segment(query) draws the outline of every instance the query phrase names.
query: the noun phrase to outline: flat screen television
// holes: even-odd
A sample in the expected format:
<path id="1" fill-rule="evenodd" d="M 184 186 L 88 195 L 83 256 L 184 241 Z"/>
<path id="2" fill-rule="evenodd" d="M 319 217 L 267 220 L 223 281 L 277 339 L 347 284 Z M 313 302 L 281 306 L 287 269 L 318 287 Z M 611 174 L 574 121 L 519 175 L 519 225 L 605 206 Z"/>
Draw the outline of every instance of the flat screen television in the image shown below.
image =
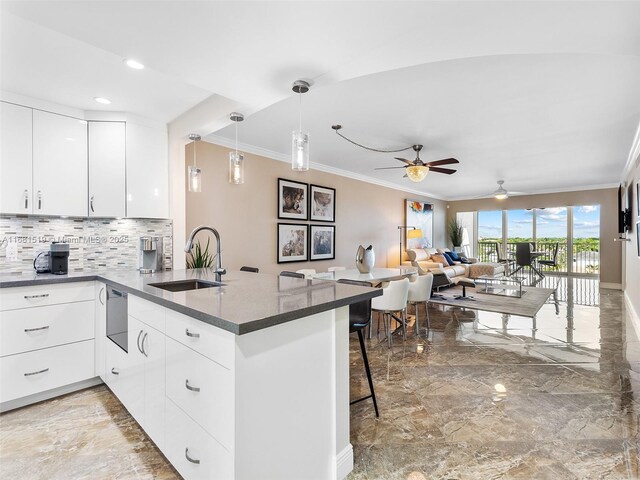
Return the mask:
<path id="1" fill-rule="evenodd" d="M 633 191 L 633 185 L 630 185 L 626 192 L 622 185 L 620 185 L 618 193 L 618 210 L 619 214 L 618 231 L 620 233 L 630 232 L 632 230 L 631 219 L 631 214 Z"/>

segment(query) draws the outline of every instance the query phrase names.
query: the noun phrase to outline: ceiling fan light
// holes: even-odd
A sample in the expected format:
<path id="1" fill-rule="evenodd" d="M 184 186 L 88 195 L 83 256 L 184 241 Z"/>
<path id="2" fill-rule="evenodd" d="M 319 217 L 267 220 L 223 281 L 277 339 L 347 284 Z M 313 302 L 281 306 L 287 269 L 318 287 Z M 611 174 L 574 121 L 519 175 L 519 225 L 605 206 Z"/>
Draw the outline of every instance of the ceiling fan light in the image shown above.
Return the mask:
<path id="1" fill-rule="evenodd" d="M 508 194 L 505 192 L 497 192 L 494 194 L 494 198 L 501 200 L 508 198 Z"/>
<path id="2" fill-rule="evenodd" d="M 429 167 L 422 165 L 415 165 L 406 167 L 406 172 L 407 176 L 411 181 L 415 182 L 419 182 L 425 179 L 429 171 Z"/>

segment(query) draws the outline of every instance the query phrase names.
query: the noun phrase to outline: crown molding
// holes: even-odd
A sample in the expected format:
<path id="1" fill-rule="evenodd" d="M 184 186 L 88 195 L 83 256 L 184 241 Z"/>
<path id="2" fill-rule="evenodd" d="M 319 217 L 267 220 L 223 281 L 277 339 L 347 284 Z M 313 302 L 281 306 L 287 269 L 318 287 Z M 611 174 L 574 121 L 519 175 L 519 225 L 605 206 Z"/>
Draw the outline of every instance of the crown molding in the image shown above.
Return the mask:
<path id="1" fill-rule="evenodd" d="M 310 162 L 310 167 L 314 170 L 320 171 L 375 185 L 400 191 L 410 194 L 446 201 L 447 199 L 441 196 L 415 189 L 405 187 L 389 182 L 384 181 L 360 174 L 334 167 L 314 162 Z M 291 159 L 290 155 L 284 154 L 260 147 L 244 143 L 238 142 L 238 149 L 248 153 L 261 156 L 286 163 L 290 163 Z M 229 148 L 235 148 L 236 145 L 234 140 L 221 136 L 210 134 L 202 138 L 203 141 Z"/>

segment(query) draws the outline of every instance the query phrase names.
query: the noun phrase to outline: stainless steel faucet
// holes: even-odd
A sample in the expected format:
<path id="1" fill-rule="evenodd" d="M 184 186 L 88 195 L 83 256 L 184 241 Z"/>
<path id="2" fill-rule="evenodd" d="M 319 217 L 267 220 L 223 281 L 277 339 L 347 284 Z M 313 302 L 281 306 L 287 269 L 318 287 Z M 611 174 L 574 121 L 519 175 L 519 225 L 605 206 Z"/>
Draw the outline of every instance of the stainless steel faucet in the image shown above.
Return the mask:
<path id="1" fill-rule="evenodd" d="M 213 233 L 216 239 L 217 246 L 216 251 L 216 266 L 214 272 L 216 276 L 216 281 L 221 281 L 221 275 L 226 274 L 226 269 L 222 268 L 221 255 L 221 243 L 220 236 L 217 230 L 211 227 L 205 226 L 199 226 L 193 230 L 190 234 L 184 250 L 185 252 L 189 253 L 193 247 L 193 241 L 196 234 L 203 230 L 207 230 Z"/>

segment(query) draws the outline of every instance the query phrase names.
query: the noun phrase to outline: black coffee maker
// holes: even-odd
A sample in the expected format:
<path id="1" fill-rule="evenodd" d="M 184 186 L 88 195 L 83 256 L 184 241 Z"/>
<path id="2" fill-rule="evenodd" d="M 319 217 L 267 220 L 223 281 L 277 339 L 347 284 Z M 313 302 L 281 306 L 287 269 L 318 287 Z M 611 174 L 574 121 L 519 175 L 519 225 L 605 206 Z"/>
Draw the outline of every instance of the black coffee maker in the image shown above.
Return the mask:
<path id="1" fill-rule="evenodd" d="M 51 274 L 63 275 L 68 273 L 69 244 L 61 242 L 53 242 L 50 246 L 49 258 L 50 270 Z"/>

